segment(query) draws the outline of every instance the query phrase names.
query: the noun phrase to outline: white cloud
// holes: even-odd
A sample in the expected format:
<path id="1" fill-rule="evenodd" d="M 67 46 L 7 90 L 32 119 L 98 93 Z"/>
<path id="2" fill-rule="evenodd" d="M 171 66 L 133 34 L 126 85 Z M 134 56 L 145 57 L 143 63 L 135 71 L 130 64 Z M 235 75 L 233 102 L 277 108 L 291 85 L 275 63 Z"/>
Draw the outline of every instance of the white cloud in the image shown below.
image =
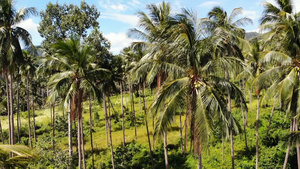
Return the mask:
<path id="1" fill-rule="evenodd" d="M 31 19 L 26 19 L 28 20 L 25 20 L 16 25 L 16 26 L 21 27 L 28 31 L 30 34 L 32 38 L 32 41 L 34 45 L 40 45 L 42 41 L 42 39 L 39 34 L 38 31 L 38 24 L 36 23 Z"/>
<path id="2" fill-rule="evenodd" d="M 126 10 L 128 7 L 128 6 L 122 4 L 118 4 L 116 5 L 114 4 L 110 6 L 113 10 L 117 10 L 122 11 Z"/>
<path id="3" fill-rule="evenodd" d="M 142 4 L 137 0 L 126 0 L 128 1 L 122 0 L 112 0 L 114 1 L 108 0 L 99 0 L 99 4 L 101 8 L 103 8 L 108 11 L 122 12 L 132 8 L 132 7 L 136 7 L 137 6 Z"/>
<path id="4" fill-rule="evenodd" d="M 208 1 L 203 3 L 202 3 L 198 6 L 203 7 L 208 7 L 209 8 L 220 5 L 221 3 L 217 1 Z"/>
<path id="5" fill-rule="evenodd" d="M 295 10 L 296 12 L 300 12 L 300 1 L 298 0 L 294 0 L 294 4 L 293 2 Z"/>
<path id="6" fill-rule="evenodd" d="M 106 18 L 118 21 L 125 23 L 127 23 L 133 26 L 136 26 L 139 20 L 139 18 L 135 15 L 129 15 L 117 13 L 101 13 L 103 14 L 99 17 Z"/>
<path id="7" fill-rule="evenodd" d="M 241 12 L 243 12 L 241 16 L 250 18 L 251 19 L 253 20 L 251 21 L 256 21 L 254 20 L 258 19 L 259 15 L 258 17 L 257 11 L 244 10 Z"/>
<path id="8" fill-rule="evenodd" d="M 122 32 L 118 33 L 112 33 L 104 34 L 104 35 L 110 42 L 111 43 L 111 47 L 110 51 L 114 54 L 118 54 L 122 49 L 128 46 L 133 42 L 138 40 L 133 39 L 128 37 L 126 33 Z"/>

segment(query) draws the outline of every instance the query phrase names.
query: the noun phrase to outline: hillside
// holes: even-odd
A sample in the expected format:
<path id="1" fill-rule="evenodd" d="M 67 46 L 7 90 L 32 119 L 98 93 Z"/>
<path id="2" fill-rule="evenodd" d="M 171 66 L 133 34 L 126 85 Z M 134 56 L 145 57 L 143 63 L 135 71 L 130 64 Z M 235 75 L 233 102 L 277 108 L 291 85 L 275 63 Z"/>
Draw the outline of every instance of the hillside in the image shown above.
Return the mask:
<path id="1" fill-rule="evenodd" d="M 137 132 L 138 138 L 135 140 L 133 123 L 130 117 L 130 112 L 126 110 L 126 132 L 127 150 L 122 149 L 122 129 L 120 101 L 120 95 L 116 95 L 111 97 L 112 104 L 120 119 L 112 118 L 112 138 L 116 157 L 116 161 L 118 168 L 123 168 L 122 163 L 133 163 L 130 168 L 139 167 L 150 167 L 150 161 L 145 123 L 143 111 L 139 109 L 139 98 L 135 96 L 135 108 L 138 123 Z M 41 157 L 36 162 L 29 164 L 30 168 L 45 168 L 43 167 L 67 168 L 67 154 L 68 148 L 67 125 L 66 115 L 62 117 L 62 110 L 61 106 L 57 105 L 56 110 L 56 121 L 55 152 L 52 151 L 52 130 L 49 119 L 50 113 L 50 109 L 41 109 L 36 111 L 37 137 L 38 142 L 34 144 L 34 150 Z M 285 113 L 275 110 L 270 132 L 268 137 L 266 134 L 272 105 L 261 107 L 259 132 L 260 158 L 261 168 L 281 168 L 283 163 L 286 149 L 283 144 L 283 138 L 289 131 L 289 124 L 285 119 Z M 239 168 L 255 168 L 255 133 L 256 111 L 256 103 L 253 99 L 252 104 L 252 109 L 248 113 L 247 142 L 249 150 L 246 150 L 245 145 L 244 133 L 239 133 L 234 136 L 234 142 L 236 165 Z M 93 103 L 94 124 L 93 131 L 93 138 L 96 168 L 110 168 L 110 149 L 107 147 L 103 106 L 95 101 Z M 178 111 L 176 118 L 168 130 L 168 144 L 171 148 L 169 152 L 169 159 L 171 168 L 197 168 L 197 157 L 190 154 L 183 155 L 180 148 L 179 115 Z M 225 144 L 225 161 L 222 161 L 222 144 L 220 135 L 217 130 L 211 131 L 210 142 L 207 148 L 204 148 L 203 156 L 204 168 L 218 168 L 221 166 L 226 169 L 231 167 L 230 142 L 227 137 Z M 84 102 L 84 110 L 83 119 L 87 167 L 91 169 L 91 152 L 89 126 L 88 102 Z M 162 143 L 161 137 L 157 137 L 155 141 L 155 148 L 156 166 L 159 168 L 164 166 Z M 21 143 L 28 145 L 28 135 L 26 115 L 27 112 L 22 112 L 22 136 Z M 233 112 L 234 116 L 242 127 L 242 113 L 234 107 Z M 5 135 L 7 138 L 7 117 L 1 116 L 2 123 Z M 293 160 L 297 157 L 294 148 L 291 152 L 290 164 L 289 168 L 293 168 Z M 151 137 L 151 143 L 153 136 L 152 118 L 148 115 L 148 120 Z M 148 107 L 152 102 L 152 96 L 148 90 L 146 99 Z M 124 99 L 125 107 L 128 109 L 130 101 L 128 92 Z M 75 136 L 72 150 L 76 150 Z M 184 124 L 185 116 L 183 113 L 182 120 Z M 190 143 L 186 149 L 189 150 Z M 124 158 L 122 154 L 127 154 Z"/>

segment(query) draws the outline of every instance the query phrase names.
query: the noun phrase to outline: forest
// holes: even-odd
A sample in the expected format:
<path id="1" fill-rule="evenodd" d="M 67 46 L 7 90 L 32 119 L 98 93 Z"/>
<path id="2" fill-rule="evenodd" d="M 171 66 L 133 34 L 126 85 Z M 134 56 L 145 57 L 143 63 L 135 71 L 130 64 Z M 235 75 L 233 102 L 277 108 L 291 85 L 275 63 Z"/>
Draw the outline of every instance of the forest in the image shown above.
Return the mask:
<path id="1" fill-rule="evenodd" d="M 242 16 L 243 9 L 239 7 L 227 12 L 221 6 L 216 6 L 209 11 L 206 17 L 200 18 L 194 10 L 184 8 L 179 12 L 174 12 L 171 3 L 163 2 L 145 5 L 145 11 L 137 11 L 138 26 L 128 30 L 128 36 L 138 40 L 116 54 L 110 52 L 111 44 L 101 31 L 99 22 L 100 12 L 94 5 L 90 5 L 83 0 L 80 5 L 53 3 L 49 2 L 45 10 L 39 11 L 34 7 L 26 7 L 16 10 L 16 2 L 12 0 L 0 0 L 0 141 L 0 169 L 25 168 L 42 169 L 46 168 L 135 169 L 192 169 L 231 168 L 300 169 L 300 136 L 298 121 L 300 117 L 300 12 L 295 9 L 292 0 L 278 0 L 263 3 L 263 12 L 260 17 L 260 33 L 245 31 L 243 27 L 253 22 L 250 18 Z M 39 16 L 41 20 L 38 27 L 38 31 L 43 40 L 40 46 L 33 45 L 30 33 L 17 24 L 32 16 Z"/>

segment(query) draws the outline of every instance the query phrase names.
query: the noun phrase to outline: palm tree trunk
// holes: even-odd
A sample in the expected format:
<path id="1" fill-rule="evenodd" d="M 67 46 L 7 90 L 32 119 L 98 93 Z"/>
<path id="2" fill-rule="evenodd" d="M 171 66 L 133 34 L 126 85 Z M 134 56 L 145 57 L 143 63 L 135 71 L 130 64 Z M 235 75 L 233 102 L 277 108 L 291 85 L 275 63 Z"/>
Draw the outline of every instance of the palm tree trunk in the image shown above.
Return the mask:
<path id="1" fill-rule="evenodd" d="M 155 148 L 155 137 L 154 133 L 155 129 L 155 118 L 153 115 L 152 119 L 152 123 L 153 133 L 153 137 L 152 135 L 153 139 L 153 143 L 152 141 L 153 147 L 153 151 Z M 153 101 L 151 102 L 154 102 L 155 98 L 154 90 L 153 88 L 152 93 Z"/>
<path id="2" fill-rule="evenodd" d="M 33 123 L 34 127 L 33 125 L 34 132 L 33 135 L 34 133 L 34 138 L 35 142 L 37 142 L 36 131 L 35 117 L 35 110 L 34 101 L 34 97 L 32 94 L 32 103 L 33 117 Z"/>
<path id="3" fill-rule="evenodd" d="M 33 147 L 32 144 L 31 131 L 30 116 L 30 100 L 29 95 L 30 95 L 29 91 L 30 93 L 29 84 L 29 77 L 27 77 L 27 103 L 28 117 L 28 126 L 29 140 L 31 149 Z"/>
<path id="4" fill-rule="evenodd" d="M 192 113 L 191 116 L 191 122 L 190 131 L 191 135 L 190 144 L 190 153 L 192 153 L 193 147 L 194 135 L 193 130 L 194 132 L 194 118 Z"/>
<path id="5" fill-rule="evenodd" d="M 232 123 L 229 129 L 230 131 L 231 150 L 232 165 L 232 169 L 234 169 L 234 147 L 233 132 L 233 125 Z M 227 88 L 228 100 L 228 110 L 230 114 L 231 112 L 231 94 L 229 88 Z M 229 73 L 226 70 L 225 72 L 225 77 L 227 81 L 230 81 Z"/>
<path id="6" fill-rule="evenodd" d="M 167 142 L 167 129 L 166 129 L 163 134 L 164 136 L 164 147 L 165 161 L 165 165 L 166 169 L 169 169 L 168 155 Z"/>
<path id="7" fill-rule="evenodd" d="M 297 155 L 297 159 L 298 169 L 300 169 L 300 154 L 299 143 L 297 140 L 296 147 Z M 297 118 L 294 117 L 294 123 L 295 123 L 294 127 L 294 131 L 297 132 L 298 132 L 298 123 Z"/>
<path id="8" fill-rule="evenodd" d="M 13 90 L 13 73 L 10 73 L 10 86 L 9 84 L 10 90 L 9 89 L 10 93 L 10 99 L 9 97 L 10 101 L 9 100 L 10 104 L 10 122 L 11 120 L 10 124 L 11 126 L 10 125 L 11 129 L 10 127 L 11 139 L 11 144 L 13 145 L 15 141 L 14 140 L 14 118 L 13 103 L 14 105 L 13 98 L 14 98 L 13 93 L 14 93 Z"/>
<path id="9" fill-rule="evenodd" d="M 108 133 L 109 128 L 108 130 L 109 127 L 108 122 L 107 109 L 107 105 L 106 96 L 104 92 L 103 95 L 103 105 L 105 116 L 105 123 L 106 133 L 106 137 L 107 147 L 109 147 L 109 139 L 108 136 L 109 138 Z"/>
<path id="10" fill-rule="evenodd" d="M 247 135 L 246 128 L 245 119 L 245 115 L 244 110 L 242 110 L 242 114 L 243 118 L 242 116 L 243 120 L 243 126 L 244 130 L 245 144 L 246 151 L 250 150 L 249 149 L 247 143 Z"/>
<path id="11" fill-rule="evenodd" d="M 92 109 L 92 96 L 90 91 L 89 96 L 89 102 L 90 118 L 90 132 L 91 146 L 92 162 L 92 169 L 96 168 L 95 167 L 94 164 L 94 160 L 93 145 L 93 124 Z"/>
<path id="12" fill-rule="evenodd" d="M 81 118 L 79 114 L 78 115 L 78 119 L 77 134 L 78 150 L 78 169 L 81 169 L 82 167 L 82 158 L 81 143 L 81 128 L 80 125 L 81 127 L 80 123 L 81 124 L 80 120 L 81 122 L 80 118 Z"/>
<path id="13" fill-rule="evenodd" d="M 84 91 L 83 89 L 78 89 L 77 94 L 76 100 L 76 104 L 78 119 L 78 145 L 79 165 L 78 163 L 79 169 L 81 169 L 82 165 L 85 167 L 85 163 L 84 150 L 83 151 L 84 146 L 83 134 L 82 115 L 82 111 L 83 107 L 82 105 L 83 101 L 83 97 Z M 77 84 L 78 86 L 80 83 L 80 81 L 78 81 Z M 82 162 L 83 159 L 83 164 Z"/>
<path id="14" fill-rule="evenodd" d="M 234 169 L 234 147 L 233 134 L 233 130 L 231 126 L 230 129 L 230 134 L 231 146 L 231 150 L 232 164 L 232 169 Z"/>
<path id="15" fill-rule="evenodd" d="M 112 165 L 113 169 L 115 169 L 114 160 L 114 156 L 113 145 L 112 138 L 111 123 L 111 117 L 110 108 L 110 104 L 108 104 L 109 115 L 108 126 L 109 128 L 110 142 L 111 155 Z M 108 102 L 110 102 L 110 95 L 108 95 Z"/>
<path id="16" fill-rule="evenodd" d="M 80 128 L 81 136 L 80 134 L 82 146 L 82 155 L 83 165 L 84 169 L 86 169 L 86 165 L 85 154 L 85 148 L 84 143 L 85 145 L 84 141 L 83 128 L 83 119 L 81 116 L 80 123 Z"/>
<path id="17" fill-rule="evenodd" d="M 183 143 L 182 130 L 183 129 L 182 126 L 182 111 L 180 107 L 180 145 L 182 153 L 183 151 Z"/>
<path id="18" fill-rule="evenodd" d="M 288 160 L 288 158 L 290 150 L 290 139 L 289 141 L 286 153 L 285 157 L 284 166 L 283 164 L 283 169 L 286 169 Z M 290 133 L 292 133 L 293 129 L 293 119 L 291 120 L 290 129 Z"/>
<path id="19" fill-rule="evenodd" d="M 277 101 L 275 98 L 271 112 L 270 119 L 269 118 L 269 123 L 267 132 L 266 136 L 267 138 L 270 130 L 272 119 L 274 112 L 276 104 L 276 100 Z"/>
<path id="20" fill-rule="evenodd" d="M 134 120 L 135 134 L 135 138 L 137 141 L 137 134 L 136 119 L 135 111 L 134 102 L 134 98 L 132 88 L 133 90 L 133 87 L 130 83 L 130 88 L 131 102 L 131 107 L 133 115 Z"/>
<path id="21" fill-rule="evenodd" d="M 11 134 L 10 129 L 11 129 L 10 114 L 11 114 L 10 107 L 10 99 L 9 84 L 8 73 L 5 74 L 6 85 L 6 89 L 7 103 L 7 112 L 8 116 L 9 128 L 9 133 L 8 131 L 9 137 L 9 144 L 11 144 Z"/>
<path id="22" fill-rule="evenodd" d="M 249 103 L 250 111 L 252 111 L 252 97 L 251 90 L 249 87 L 248 91 L 249 97 Z M 246 117 L 246 124 L 247 122 L 247 115 Z"/>
<path id="23" fill-rule="evenodd" d="M 52 114 L 53 112 L 52 119 L 53 117 L 52 122 L 52 140 L 53 138 L 52 142 L 53 146 L 53 151 L 55 151 L 55 98 L 54 101 L 52 105 Z"/>
<path id="24" fill-rule="evenodd" d="M 186 114 L 184 126 L 186 127 L 184 127 L 185 129 L 185 137 L 184 152 L 183 151 L 184 155 L 187 151 L 188 137 L 188 127 L 187 123 L 189 112 L 189 102 L 187 99 L 187 105 Z M 186 98 L 189 99 L 189 97 Z"/>
<path id="25" fill-rule="evenodd" d="M 72 123 L 71 114 L 71 110 L 68 114 L 68 129 L 69 145 L 69 169 L 70 169 L 74 168 L 72 167 L 73 165 L 72 157 L 73 153 L 72 140 Z"/>
<path id="26" fill-rule="evenodd" d="M 198 151 L 198 169 L 202 169 L 202 148 L 200 143 Z"/>
<path id="27" fill-rule="evenodd" d="M 147 113 L 147 108 L 145 98 L 145 82 L 143 82 L 143 98 L 144 108 L 145 120 L 147 133 L 149 148 L 151 160 L 152 165 L 152 169 L 154 169 L 153 152 L 152 154 L 151 144 L 149 130 L 148 126 Z"/>
<path id="28" fill-rule="evenodd" d="M 121 99 L 121 103 L 122 117 L 122 123 L 123 137 L 123 146 L 125 149 L 125 119 L 124 110 L 123 105 L 124 107 L 123 102 L 123 85 L 121 81 L 120 83 L 120 87 Z"/>
<path id="29" fill-rule="evenodd" d="M 259 101 L 260 97 L 259 93 L 260 94 L 259 90 L 257 90 L 257 108 L 256 123 L 256 169 L 260 168 L 259 167 L 259 134 L 258 130 L 259 126 Z"/>
<path id="30" fill-rule="evenodd" d="M 2 128 L 1 119 L 0 121 L 0 131 L 2 143 L 5 144 L 4 142 L 4 138 Z"/>
<path id="31" fill-rule="evenodd" d="M 16 95 L 17 93 L 17 125 L 18 139 L 18 143 L 20 143 L 20 125 L 21 127 L 20 123 L 21 125 L 20 116 L 20 111 L 19 107 L 20 109 L 19 100 L 19 83 L 17 83 L 17 90 L 16 88 L 17 92 Z"/>
<path id="32" fill-rule="evenodd" d="M 141 87 L 140 86 L 142 85 L 138 84 L 139 87 L 138 88 L 139 102 L 139 112 L 141 115 Z"/>

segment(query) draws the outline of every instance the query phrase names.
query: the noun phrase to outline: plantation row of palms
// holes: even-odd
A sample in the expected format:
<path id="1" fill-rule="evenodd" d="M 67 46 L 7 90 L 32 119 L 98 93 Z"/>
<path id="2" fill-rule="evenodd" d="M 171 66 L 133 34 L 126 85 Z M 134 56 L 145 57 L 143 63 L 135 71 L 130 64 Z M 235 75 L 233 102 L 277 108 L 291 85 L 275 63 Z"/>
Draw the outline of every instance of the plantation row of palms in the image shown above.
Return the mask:
<path id="1" fill-rule="evenodd" d="M 34 111 L 38 104 L 44 107 L 46 96 L 51 115 L 52 137 L 52 147 L 55 152 L 55 125 L 56 105 L 63 103 L 68 116 L 69 158 L 69 167 L 74 168 L 74 158 L 78 159 L 78 168 L 87 168 L 83 127 L 83 103 L 85 99 L 89 100 L 90 114 L 90 129 L 92 160 L 94 169 L 93 140 L 92 97 L 103 103 L 107 144 L 110 149 L 112 168 L 117 168 L 114 163 L 114 150 L 112 142 L 111 102 L 110 96 L 117 93 L 119 87 L 121 96 L 122 125 L 123 135 L 123 148 L 126 144 L 125 113 L 123 102 L 123 92 L 129 91 L 134 122 L 135 132 L 135 137 L 138 141 L 134 100 L 134 90 L 142 98 L 146 129 L 152 168 L 155 168 L 153 151 L 155 136 L 163 135 L 165 168 L 170 168 L 168 157 L 168 127 L 174 122 L 176 111 L 185 112 L 185 120 L 183 126 L 180 120 L 181 150 L 184 154 L 192 154 L 198 158 L 198 168 L 202 168 L 203 151 L 209 147 L 211 135 L 216 129 L 222 139 L 223 147 L 223 162 L 225 157 L 224 146 L 225 139 L 229 138 L 231 145 L 231 165 L 235 169 L 234 135 L 245 133 L 245 147 L 248 152 L 247 138 L 248 108 L 252 109 L 252 92 L 254 88 L 257 98 L 256 141 L 256 168 L 259 168 L 259 118 L 260 106 L 274 98 L 274 107 L 280 102 L 280 109 L 287 113 L 287 118 L 291 121 L 289 141 L 283 168 L 287 167 L 289 152 L 293 142 L 298 139 L 298 114 L 299 82 L 300 22 L 300 12 L 296 13 L 290 0 L 276 0 L 276 4 L 265 3 L 263 15 L 261 19 L 261 29 L 267 32 L 249 41 L 245 39 L 245 30 L 240 27 L 253 22 L 247 17 L 236 19 L 242 12 L 242 8 L 236 8 L 229 14 L 220 7 L 214 7 L 208 14 L 207 18 L 200 18 L 191 10 L 183 9 L 181 13 L 174 14 L 169 3 L 163 2 L 157 5 L 153 4 L 146 5 L 149 13 L 138 12 L 139 22 L 139 28 L 132 28 L 128 35 L 142 40 L 122 50 L 120 55 L 114 56 L 108 52 L 109 45 L 95 24 L 87 37 L 81 29 L 75 37 L 73 33 L 69 35 L 63 33 L 60 37 L 54 40 L 46 38 L 52 45 L 45 43 L 39 48 L 33 46 L 28 32 L 22 28 L 15 26 L 31 14 L 37 14 L 35 8 L 23 8 L 17 12 L 13 7 L 12 0 L 1 0 L 0 15 L 0 30 L 1 72 L 5 86 L 1 95 L 7 99 L 5 107 L 9 122 L 9 144 L 20 143 L 20 131 L 21 126 L 19 97 L 26 97 L 25 108 L 28 112 L 28 132 L 29 144 L 31 148 L 38 142 L 36 131 Z M 152 104 L 147 107 L 145 99 L 145 91 L 147 86 L 156 86 L 157 92 Z M 233 107 L 243 114 L 243 128 L 238 122 L 232 113 Z M 75 121 L 77 125 L 77 154 L 73 152 L 74 143 L 72 137 Z M 150 118 L 155 123 L 152 144 L 148 124 Z M 300 147 L 296 142 L 298 168 L 300 168 Z M 22 51 L 19 39 L 23 41 L 27 51 Z M 246 104 L 246 88 L 249 92 L 249 105 Z M 17 116 L 17 135 L 15 131 L 15 112 Z M 32 141 L 32 127 L 34 142 Z"/>

